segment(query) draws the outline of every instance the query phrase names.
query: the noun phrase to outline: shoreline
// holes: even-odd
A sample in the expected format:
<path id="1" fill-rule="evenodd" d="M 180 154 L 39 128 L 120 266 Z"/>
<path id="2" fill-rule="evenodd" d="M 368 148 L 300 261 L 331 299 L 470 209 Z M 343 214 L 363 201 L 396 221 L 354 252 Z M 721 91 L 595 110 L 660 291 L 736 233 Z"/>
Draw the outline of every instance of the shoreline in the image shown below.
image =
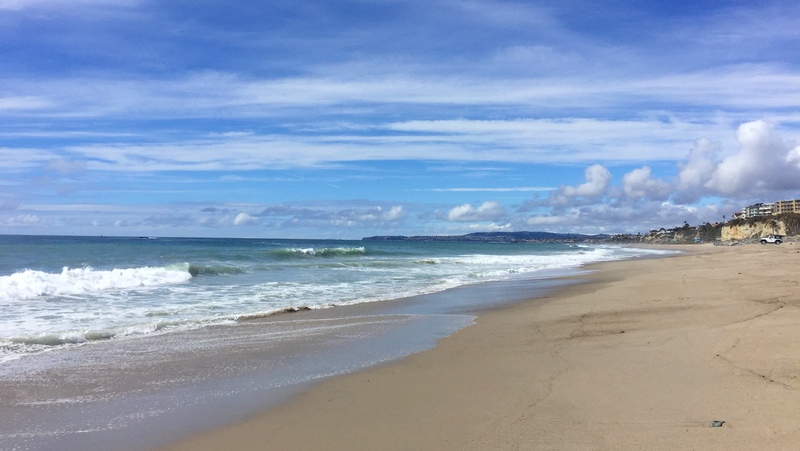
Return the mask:
<path id="1" fill-rule="evenodd" d="M 586 282 L 569 285 L 543 297 L 478 313 L 476 323 L 440 341 L 438 347 L 360 372 L 328 379 L 275 408 L 229 426 L 200 433 L 160 450 L 265 449 L 797 449 L 800 445 L 800 431 L 795 424 L 800 415 L 800 355 L 796 344 L 800 338 L 800 296 L 795 296 L 800 278 L 793 270 L 800 259 L 798 246 L 688 247 L 684 255 L 592 264 Z M 724 421 L 721 427 L 709 427 L 715 420 Z"/>
<path id="2" fill-rule="evenodd" d="M 387 302 L 373 302 L 249 319 L 228 324 L 124 340 L 105 340 L 44 353 L 30 360 L 20 359 L 5 367 L 0 382 L 0 416 L 7 419 L 0 427 L 0 447 L 75 450 L 91 448 L 124 451 L 151 449 L 199 432 L 207 431 L 248 418 L 282 403 L 320 381 L 400 359 L 411 354 L 435 347 L 440 339 L 472 323 L 479 311 L 549 293 L 570 282 L 558 278 L 582 273 L 577 269 L 541 270 L 536 277 L 522 277 L 496 282 L 487 281 Z"/>

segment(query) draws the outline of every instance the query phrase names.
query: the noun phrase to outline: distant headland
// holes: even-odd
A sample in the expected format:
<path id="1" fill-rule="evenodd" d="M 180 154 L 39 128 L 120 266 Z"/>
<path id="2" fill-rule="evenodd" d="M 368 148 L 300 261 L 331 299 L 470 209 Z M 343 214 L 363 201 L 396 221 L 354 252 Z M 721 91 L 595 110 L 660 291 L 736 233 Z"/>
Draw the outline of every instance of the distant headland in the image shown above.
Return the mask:
<path id="1" fill-rule="evenodd" d="M 570 233 L 557 233 L 534 231 L 502 232 L 481 232 L 462 235 L 425 235 L 413 236 L 393 235 L 364 237 L 363 241 L 419 241 L 442 242 L 485 242 L 508 243 L 618 243 L 676 244 L 699 243 L 733 244 L 758 243 L 762 237 L 772 234 L 785 236 L 787 242 L 800 242 L 800 213 L 782 213 L 773 215 L 733 219 L 722 223 L 706 223 L 692 227 L 686 221 L 681 227 L 654 229 L 646 233 L 626 234 L 604 234 L 590 235 Z"/>

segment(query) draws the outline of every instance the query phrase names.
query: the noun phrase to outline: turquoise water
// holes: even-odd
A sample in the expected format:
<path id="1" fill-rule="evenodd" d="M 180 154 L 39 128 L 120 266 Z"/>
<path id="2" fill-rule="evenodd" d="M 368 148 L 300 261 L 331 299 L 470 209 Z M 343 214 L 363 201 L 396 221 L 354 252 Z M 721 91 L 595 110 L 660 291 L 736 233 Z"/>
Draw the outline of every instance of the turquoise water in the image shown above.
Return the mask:
<path id="1" fill-rule="evenodd" d="M 151 449 L 194 433 L 231 423 L 270 408 L 326 377 L 352 372 L 434 347 L 440 339 L 474 322 L 475 311 L 542 295 L 559 284 L 552 278 L 579 273 L 581 265 L 669 252 L 598 245 L 398 242 L 299 240 L 0 236 L 0 419 L 0 449 L 84 450 L 89 449 L 132 451 Z M 273 313 L 303 307 L 310 310 L 286 316 Z"/>
<path id="2" fill-rule="evenodd" d="M 74 237 L 0 236 L 0 362 L 64 346 L 111 339 L 118 340 L 190 329 L 268 315 L 288 308 L 319 308 L 390 300 L 441 291 L 465 285 L 524 277 L 538 277 L 593 262 L 625 258 L 652 251 L 603 246 L 579 246 L 564 244 L 515 244 L 238 239 Z"/>

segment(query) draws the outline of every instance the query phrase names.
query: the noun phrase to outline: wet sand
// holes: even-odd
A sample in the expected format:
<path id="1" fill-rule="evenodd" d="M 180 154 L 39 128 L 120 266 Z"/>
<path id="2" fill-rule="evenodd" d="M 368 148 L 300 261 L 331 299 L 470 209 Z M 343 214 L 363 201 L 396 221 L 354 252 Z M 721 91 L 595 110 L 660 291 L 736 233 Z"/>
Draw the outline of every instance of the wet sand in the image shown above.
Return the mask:
<path id="1" fill-rule="evenodd" d="M 15 449 L 76 451 L 98 449 L 113 451 L 137 451 L 156 448 L 190 435 L 232 424 L 274 407 L 326 378 L 352 373 L 435 347 L 439 340 L 473 323 L 476 312 L 551 293 L 570 282 L 544 276 L 478 284 L 387 302 L 378 302 L 273 315 L 255 315 L 234 323 L 146 336 L 128 340 L 109 340 L 68 347 L 0 364 L 0 449 Z M 561 271 L 562 276 L 580 271 Z"/>
<path id="2" fill-rule="evenodd" d="M 800 245 L 775 246 L 693 247 L 690 253 L 677 257 L 598 264 L 587 283 L 570 286 L 544 299 L 520 303 L 480 314 L 475 324 L 441 341 L 438 347 L 383 366 L 326 381 L 278 407 L 240 423 L 195 435 L 165 450 L 238 450 L 475 449 L 800 449 L 800 253 Z"/>

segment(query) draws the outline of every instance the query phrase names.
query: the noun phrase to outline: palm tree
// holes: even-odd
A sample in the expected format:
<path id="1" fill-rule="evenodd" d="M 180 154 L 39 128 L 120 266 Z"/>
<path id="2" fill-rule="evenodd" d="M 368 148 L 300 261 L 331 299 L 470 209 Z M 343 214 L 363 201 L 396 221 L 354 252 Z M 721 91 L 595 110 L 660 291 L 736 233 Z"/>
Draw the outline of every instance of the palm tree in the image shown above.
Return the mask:
<path id="1" fill-rule="evenodd" d="M 768 224 L 769 224 L 772 229 L 773 234 L 777 234 L 778 228 L 778 224 L 777 220 L 773 219 L 771 219 Z"/>

